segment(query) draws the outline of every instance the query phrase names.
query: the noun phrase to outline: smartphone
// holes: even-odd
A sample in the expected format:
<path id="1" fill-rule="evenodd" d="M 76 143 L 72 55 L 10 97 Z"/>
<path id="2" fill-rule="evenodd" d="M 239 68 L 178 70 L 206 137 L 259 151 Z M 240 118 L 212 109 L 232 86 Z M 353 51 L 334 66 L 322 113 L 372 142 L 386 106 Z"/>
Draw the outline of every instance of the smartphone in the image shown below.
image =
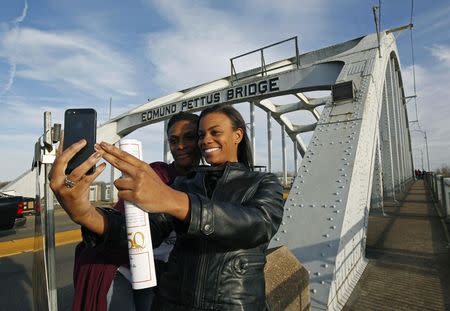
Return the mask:
<path id="1" fill-rule="evenodd" d="M 63 150 L 82 139 L 87 140 L 87 145 L 76 154 L 69 162 L 65 171 L 66 175 L 70 174 L 74 169 L 80 165 L 95 152 L 94 147 L 96 142 L 97 124 L 97 114 L 94 109 L 86 108 L 80 109 L 69 109 L 65 111 L 64 128 L 64 139 Z M 86 174 L 91 174 L 96 170 L 94 165 Z"/>

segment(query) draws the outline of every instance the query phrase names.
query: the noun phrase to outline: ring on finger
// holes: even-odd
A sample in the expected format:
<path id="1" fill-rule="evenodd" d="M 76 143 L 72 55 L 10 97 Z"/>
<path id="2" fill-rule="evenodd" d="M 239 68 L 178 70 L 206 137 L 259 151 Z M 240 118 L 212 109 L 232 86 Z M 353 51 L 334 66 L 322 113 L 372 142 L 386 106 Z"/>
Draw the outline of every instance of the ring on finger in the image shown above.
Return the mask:
<path id="1" fill-rule="evenodd" d="M 64 186 L 67 188 L 73 188 L 76 184 L 77 183 L 73 181 L 68 178 L 66 174 L 64 182 Z"/>

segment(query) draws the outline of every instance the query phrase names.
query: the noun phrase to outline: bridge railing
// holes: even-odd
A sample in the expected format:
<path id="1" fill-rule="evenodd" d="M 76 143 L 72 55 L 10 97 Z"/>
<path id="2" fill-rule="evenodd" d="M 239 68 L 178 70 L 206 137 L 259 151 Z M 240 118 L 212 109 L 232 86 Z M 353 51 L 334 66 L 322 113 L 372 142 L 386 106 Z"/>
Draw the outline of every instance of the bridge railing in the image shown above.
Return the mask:
<path id="1" fill-rule="evenodd" d="M 435 174 L 434 172 L 429 172 L 424 177 L 425 181 L 432 195 L 433 199 L 437 204 L 446 221 L 450 223 L 450 178 Z"/>

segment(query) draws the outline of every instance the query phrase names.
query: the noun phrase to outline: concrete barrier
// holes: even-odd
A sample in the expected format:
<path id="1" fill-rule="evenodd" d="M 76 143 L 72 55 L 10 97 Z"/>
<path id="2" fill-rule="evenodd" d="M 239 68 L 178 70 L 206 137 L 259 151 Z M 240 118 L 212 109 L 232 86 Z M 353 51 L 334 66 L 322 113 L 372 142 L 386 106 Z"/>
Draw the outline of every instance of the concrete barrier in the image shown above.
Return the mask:
<path id="1" fill-rule="evenodd" d="M 285 245 L 280 247 L 269 250 L 267 261 L 265 268 L 266 292 L 266 297 L 271 311 L 286 310 L 298 310 L 302 311 L 310 309 L 309 276 L 308 272 Z"/>

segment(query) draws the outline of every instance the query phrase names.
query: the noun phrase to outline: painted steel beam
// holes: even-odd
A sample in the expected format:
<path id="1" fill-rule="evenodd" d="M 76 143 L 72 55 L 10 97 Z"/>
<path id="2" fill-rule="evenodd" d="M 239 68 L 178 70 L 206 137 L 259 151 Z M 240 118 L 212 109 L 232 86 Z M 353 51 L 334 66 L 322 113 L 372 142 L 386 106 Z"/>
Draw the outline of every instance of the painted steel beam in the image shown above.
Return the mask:
<path id="1" fill-rule="evenodd" d="M 328 101 L 324 107 L 298 172 L 285 206 L 285 214 L 282 226 L 272 242 L 272 246 L 287 245 L 310 272 L 311 306 L 313 310 L 341 310 L 366 265 L 364 253 L 369 210 L 372 196 L 373 187 L 380 187 L 381 178 L 375 178 L 376 167 L 382 170 L 385 157 L 376 158 L 380 131 L 380 121 L 386 123 L 386 118 L 381 118 L 383 103 L 389 108 L 392 132 L 386 138 L 393 141 L 396 152 L 393 156 L 398 172 L 396 179 L 397 186 L 407 179 L 407 175 L 402 175 L 400 170 L 405 158 L 399 151 L 407 141 L 400 142 L 400 136 L 405 127 L 400 120 L 400 97 L 404 96 L 400 79 L 395 78 L 398 61 L 395 40 L 392 35 L 381 34 L 381 57 L 378 56 L 378 37 L 374 34 L 365 37 L 350 50 L 337 56 L 332 60 L 344 63 L 336 83 L 351 81 L 356 89 L 356 95 L 353 99 L 340 101 Z"/>

